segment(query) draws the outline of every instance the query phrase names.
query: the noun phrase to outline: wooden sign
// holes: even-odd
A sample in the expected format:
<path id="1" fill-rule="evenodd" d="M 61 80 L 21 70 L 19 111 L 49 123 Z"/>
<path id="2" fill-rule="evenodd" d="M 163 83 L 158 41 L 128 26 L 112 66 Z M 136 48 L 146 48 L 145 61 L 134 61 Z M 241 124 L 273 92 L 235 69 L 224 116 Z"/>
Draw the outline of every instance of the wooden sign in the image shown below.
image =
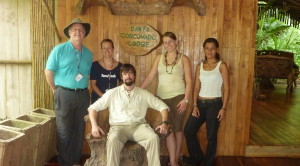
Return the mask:
<path id="1" fill-rule="evenodd" d="M 131 55 L 146 55 L 159 45 L 160 41 L 160 36 L 158 32 L 150 26 L 145 24 L 131 24 L 127 26 L 126 26 L 122 29 L 121 30 L 119 34 L 119 39 L 121 48 L 127 53 Z"/>

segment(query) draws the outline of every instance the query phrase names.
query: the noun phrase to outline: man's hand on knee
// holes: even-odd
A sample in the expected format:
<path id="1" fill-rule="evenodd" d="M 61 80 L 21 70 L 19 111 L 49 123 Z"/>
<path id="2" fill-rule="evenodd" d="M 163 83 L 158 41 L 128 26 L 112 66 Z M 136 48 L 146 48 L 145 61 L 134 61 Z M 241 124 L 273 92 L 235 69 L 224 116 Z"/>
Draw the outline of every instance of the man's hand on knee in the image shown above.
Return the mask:
<path id="1" fill-rule="evenodd" d="M 166 123 L 162 123 L 162 124 L 156 127 L 155 131 L 159 130 L 159 133 L 162 134 L 167 134 L 168 132 L 168 124 Z"/>
<path id="2" fill-rule="evenodd" d="M 102 131 L 102 127 L 101 129 L 98 125 L 93 127 L 92 125 L 92 129 L 91 132 L 93 137 L 102 137 L 100 136 L 105 134 L 103 130 Z"/>

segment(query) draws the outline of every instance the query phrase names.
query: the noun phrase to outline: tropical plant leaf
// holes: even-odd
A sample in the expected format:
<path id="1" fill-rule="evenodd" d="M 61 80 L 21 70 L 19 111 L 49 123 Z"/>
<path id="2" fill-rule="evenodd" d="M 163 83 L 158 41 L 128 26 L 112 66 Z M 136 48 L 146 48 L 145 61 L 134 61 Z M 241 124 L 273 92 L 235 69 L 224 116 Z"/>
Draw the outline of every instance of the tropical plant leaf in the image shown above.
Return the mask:
<path id="1" fill-rule="evenodd" d="M 271 17 L 270 18 L 268 14 L 263 15 L 261 12 L 257 23 L 259 27 L 256 34 L 256 49 L 263 50 L 275 50 L 293 52 L 294 54 L 294 60 L 297 65 L 300 66 L 300 30 L 289 26 L 275 18 Z"/>

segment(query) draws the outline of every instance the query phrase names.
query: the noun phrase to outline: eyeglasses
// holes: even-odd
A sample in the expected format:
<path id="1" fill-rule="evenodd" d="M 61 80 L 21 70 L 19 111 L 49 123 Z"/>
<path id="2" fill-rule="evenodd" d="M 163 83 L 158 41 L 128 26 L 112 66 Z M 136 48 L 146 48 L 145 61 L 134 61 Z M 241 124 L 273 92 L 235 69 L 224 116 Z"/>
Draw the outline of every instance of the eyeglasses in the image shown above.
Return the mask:
<path id="1" fill-rule="evenodd" d="M 70 29 L 70 31 L 74 32 L 78 32 L 77 31 L 81 33 L 85 33 L 85 30 L 80 28 L 74 28 Z"/>

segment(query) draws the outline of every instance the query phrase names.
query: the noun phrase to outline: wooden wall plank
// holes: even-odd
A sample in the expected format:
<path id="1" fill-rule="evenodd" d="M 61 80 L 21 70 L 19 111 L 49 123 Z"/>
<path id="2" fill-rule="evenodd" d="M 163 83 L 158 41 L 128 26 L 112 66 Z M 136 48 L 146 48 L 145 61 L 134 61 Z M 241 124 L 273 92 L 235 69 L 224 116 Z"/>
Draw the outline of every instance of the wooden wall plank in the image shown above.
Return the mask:
<path id="1" fill-rule="evenodd" d="M 18 14 L 17 18 L 18 24 L 18 35 L 19 54 L 18 52 L 19 57 L 18 60 L 31 60 L 31 43 L 25 41 L 30 41 L 30 15 L 31 5 L 30 0 L 28 4 L 28 1 L 18 0 Z M 19 71 L 18 79 L 17 83 L 20 88 L 19 93 L 19 106 L 20 104 L 19 110 L 20 108 L 19 114 L 25 114 L 31 111 L 33 107 L 32 83 L 31 75 L 31 65 L 20 65 L 18 69 Z"/>
<path id="2" fill-rule="evenodd" d="M 60 3 L 56 2 L 56 12 L 54 13 L 57 27 L 61 37 L 62 37 L 63 42 L 64 41 L 66 40 L 64 35 L 62 31 L 63 27 L 67 25 L 66 24 L 70 21 L 65 19 L 67 18 L 62 16 L 66 16 L 66 1 L 60 1 L 58 2 Z"/>
<path id="3" fill-rule="evenodd" d="M 104 39 L 105 39 L 104 35 L 105 34 L 100 32 L 105 28 L 103 27 L 107 26 L 105 25 L 103 19 L 104 21 L 104 14 L 103 16 L 104 10 L 108 10 L 105 8 L 98 8 L 98 13 L 97 13 L 99 20 L 98 18 L 97 34 L 99 34 L 98 38 L 99 42 Z M 94 59 L 101 59 L 100 55 L 101 53 L 101 49 L 99 44 L 99 50 L 98 48 L 96 53 L 92 52 L 94 53 L 94 58 L 95 57 Z M 96 58 L 95 56 L 97 56 L 97 58 Z M 116 53 L 115 51 L 114 53 Z M 116 50 L 116 47 L 115 48 Z"/>
<path id="4" fill-rule="evenodd" d="M 247 110 L 252 110 L 252 102 L 254 91 L 253 93 L 254 79 L 254 73 L 255 55 L 255 45 L 249 49 L 249 59 L 248 66 L 250 70 L 249 69 L 248 78 L 248 83 L 250 88 L 247 89 L 248 93 L 247 91 Z M 244 122 L 245 122 L 244 126 L 250 126 L 251 119 L 251 111 L 247 111 L 245 114 L 244 118 Z M 243 136 L 244 138 L 244 143 L 242 144 L 249 144 L 250 132 L 250 127 L 246 128 L 245 129 L 245 135 Z M 249 116 L 250 118 L 248 118 Z"/>
<path id="5" fill-rule="evenodd" d="M 19 77 L 19 69 L 18 65 L 7 65 L 6 68 L 6 77 L 5 79 L 6 83 L 6 87 L 5 91 L 7 99 L 6 100 L 6 109 L 7 117 L 9 118 L 13 118 L 18 116 L 19 114 L 20 116 L 20 110 L 19 99 L 20 101 L 19 94 L 19 86 L 18 88 L 19 82 L 14 80 Z"/>
<path id="6" fill-rule="evenodd" d="M 193 61 L 194 63 L 195 56 L 195 52 L 197 52 L 197 50 L 195 50 L 195 40 L 197 40 L 197 37 L 195 36 L 189 35 L 189 45 L 187 51 L 186 51 L 183 53 L 189 57 L 192 67 L 193 66 L 195 65 L 193 64 L 192 63 Z M 195 34 L 196 24 L 196 19 L 195 15 L 192 10 L 188 10 L 186 11 L 190 17 L 190 20 L 187 22 L 189 22 L 189 26 L 186 27 L 187 31 L 190 31 L 190 34 Z M 192 68 L 192 73 L 194 73 L 194 68 Z"/>
<path id="7" fill-rule="evenodd" d="M 19 100 L 19 106 L 20 104 L 19 110 L 20 110 L 18 115 L 21 115 L 26 114 L 33 110 L 33 93 L 32 82 L 31 75 L 32 77 L 32 72 L 31 65 L 19 65 L 18 70 L 19 70 L 18 77 L 18 81 L 17 82 L 19 87 L 20 85 Z"/>
<path id="8" fill-rule="evenodd" d="M 191 36 L 194 26 L 190 23 L 193 23 L 191 19 L 191 15 L 190 11 L 191 11 L 188 7 L 184 7 L 181 9 L 183 9 L 182 13 L 181 20 L 180 22 L 182 23 L 181 25 L 184 29 L 183 28 L 182 34 L 179 34 L 182 39 L 182 52 L 183 54 L 188 56 L 192 56 L 192 55 L 190 47 L 191 40 L 194 40 L 194 38 L 195 37 Z M 189 17 L 190 19 L 185 19 L 185 17 Z"/>
<path id="9" fill-rule="evenodd" d="M 8 41 L 8 36 L 4 34 L 6 34 L 7 27 L 8 25 L 4 16 L 7 11 L 7 2 L 4 0 L 2 1 L 0 1 L 0 21 L 2 22 L 0 28 L 0 34 L 3 38 L 3 40 L 0 40 L 1 49 L 0 50 L 0 55 L 2 55 L 0 58 L 2 60 L 7 60 L 6 57 L 6 48 L 3 46 L 6 46 L 5 42 Z M 5 119 L 7 118 L 6 99 L 7 99 L 6 94 L 6 83 L 5 79 L 0 79 L 0 119 Z M 6 78 L 6 65 L 0 65 L 0 76 L 4 78 Z"/>
<path id="10" fill-rule="evenodd" d="M 239 51 L 239 49 L 231 48 L 222 48 L 223 51 L 221 55 L 224 59 L 224 57 L 229 57 L 227 63 L 229 66 L 230 70 L 230 96 L 231 96 L 227 107 L 225 120 L 221 123 L 219 131 L 219 143 L 218 145 L 224 147 L 218 149 L 218 153 L 222 154 L 223 155 L 228 154 L 232 154 L 235 146 L 231 145 L 235 144 L 236 134 L 235 128 L 236 114 L 237 110 L 236 107 L 237 106 L 233 104 L 236 103 L 239 98 L 238 97 L 238 93 L 233 93 L 238 90 L 238 86 L 236 82 L 238 78 L 237 71 L 235 71 L 236 66 L 239 64 L 240 57 L 239 56 L 235 56 L 233 55 L 238 55 Z M 228 63 L 228 62 L 232 62 L 232 64 Z M 221 133 L 223 133 L 223 136 L 220 134 Z M 230 135 L 230 137 L 227 136 Z"/>
<path id="11" fill-rule="evenodd" d="M 6 5 L 4 18 L 10 18 L 5 20 L 6 25 L 4 30 L 7 37 L 7 41 L 9 41 L 4 44 L 5 52 L 5 59 L 8 60 L 18 60 L 19 56 L 19 47 L 18 42 L 12 42 L 14 41 L 18 41 L 18 21 L 17 23 L 18 16 L 17 11 L 18 13 L 18 4 L 17 0 L 13 0 L 15 1 L 5 1 L 5 5 Z M 7 117 L 11 118 L 15 117 L 19 114 L 20 110 L 19 101 L 19 92 L 20 90 L 18 81 L 14 80 L 18 78 L 19 68 L 18 70 L 18 65 L 6 65 L 6 76 L 5 80 L 6 82 L 6 87 L 5 91 L 7 99 L 6 100 L 6 107 Z"/>
<path id="12" fill-rule="evenodd" d="M 18 0 L 18 11 L 17 16 L 18 32 L 18 36 L 19 40 L 18 41 L 20 55 L 19 53 L 19 59 L 17 60 L 31 60 L 31 47 L 30 42 L 25 42 L 29 40 L 30 40 L 30 22 L 28 18 L 30 18 L 30 12 L 28 12 L 31 8 L 31 4 L 22 0 Z"/>
<path id="13" fill-rule="evenodd" d="M 7 115 L 6 100 L 7 100 L 6 93 L 6 83 L 5 79 L 0 79 L 0 97 L 1 95 L 0 100 L 0 121 L 6 119 L 7 119 Z M 0 73 L 1 77 L 6 78 L 6 65 L 0 65 Z"/>
<path id="14" fill-rule="evenodd" d="M 76 7 L 75 6 L 75 5 L 74 1 L 66 1 L 65 4 L 66 6 L 65 11 L 66 9 L 66 13 L 65 17 L 66 21 L 64 27 L 69 24 L 74 17 L 71 16 L 74 16 L 74 12 L 72 12 L 72 8 Z M 59 14 L 58 17 L 60 16 Z"/>

